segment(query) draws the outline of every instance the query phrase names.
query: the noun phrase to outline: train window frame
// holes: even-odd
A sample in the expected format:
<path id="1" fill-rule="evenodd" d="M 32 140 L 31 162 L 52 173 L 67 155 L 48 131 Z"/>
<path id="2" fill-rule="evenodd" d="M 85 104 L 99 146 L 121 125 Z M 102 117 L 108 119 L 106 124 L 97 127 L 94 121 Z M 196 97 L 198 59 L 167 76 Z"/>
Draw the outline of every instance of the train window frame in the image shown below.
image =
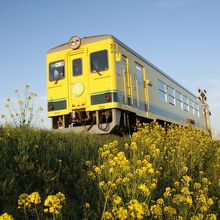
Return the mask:
<path id="1" fill-rule="evenodd" d="M 83 74 L 83 62 L 82 58 L 75 58 L 77 59 L 73 59 L 72 62 L 72 76 L 75 77 L 79 76 Z M 74 72 L 74 61 L 78 61 L 77 60 L 81 61 L 80 66 L 80 70 L 76 75 Z"/>
<path id="2" fill-rule="evenodd" d="M 65 77 L 65 61 L 63 60 L 57 60 L 59 61 L 50 62 L 49 65 L 49 81 L 51 82 L 55 82 L 53 81 L 57 82 L 59 80 L 63 80 Z M 53 76 L 52 71 L 51 65 L 52 67 L 52 65 L 56 65 L 54 69 L 54 70 L 58 71 L 58 73 L 57 77 Z M 62 67 L 62 72 L 61 70 Z"/>
<path id="3" fill-rule="evenodd" d="M 158 84 L 159 98 L 161 101 L 167 102 L 167 97 L 166 84 L 162 81 L 158 79 Z"/>
<path id="4" fill-rule="evenodd" d="M 182 99 L 183 96 L 181 92 L 177 91 L 176 92 L 176 106 L 180 108 L 181 109 L 183 109 L 183 97 Z"/>
<path id="5" fill-rule="evenodd" d="M 175 92 L 174 88 L 170 87 L 172 86 L 167 85 L 167 89 L 166 87 L 167 91 L 167 100 L 169 104 L 174 105 L 175 105 Z"/>
<path id="6" fill-rule="evenodd" d="M 187 98 L 184 94 L 183 96 L 183 110 L 187 112 L 189 112 L 189 101 L 188 96 Z"/>
<path id="7" fill-rule="evenodd" d="M 109 69 L 109 62 L 108 58 L 109 60 L 108 50 L 104 49 L 106 50 L 93 51 L 95 52 L 90 53 L 90 72 L 93 73 L 97 73 L 101 72 L 106 71 Z M 103 60 L 105 61 L 104 66 L 103 63 L 99 61 L 102 59 L 101 55 L 104 55 L 104 59 Z M 95 56 L 97 56 L 96 59 L 95 58 L 94 60 Z M 102 65 L 100 65 L 101 63 Z M 102 53 L 104 54 L 101 54 Z"/>

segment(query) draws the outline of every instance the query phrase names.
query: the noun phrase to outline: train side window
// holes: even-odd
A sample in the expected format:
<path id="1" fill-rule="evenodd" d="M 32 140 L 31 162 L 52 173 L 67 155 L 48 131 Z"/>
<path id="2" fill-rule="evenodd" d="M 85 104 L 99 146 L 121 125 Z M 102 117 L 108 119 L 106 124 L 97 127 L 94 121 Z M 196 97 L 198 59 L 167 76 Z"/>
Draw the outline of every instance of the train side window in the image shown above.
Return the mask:
<path id="1" fill-rule="evenodd" d="M 80 58 L 76 59 L 75 58 L 72 62 L 72 64 L 73 76 L 77 76 L 82 75 L 83 71 L 82 70 L 82 59 Z"/>
<path id="2" fill-rule="evenodd" d="M 126 58 L 123 58 L 122 61 L 122 68 L 121 66 L 122 70 L 122 74 L 126 74 L 127 72 Z"/>
<path id="3" fill-rule="evenodd" d="M 137 99 L 138 101 L 138 85 L 137 76 L 138 75 L 134 74 L 134 95 Z"/>
<path id="4" fill-rule="evenodd" d="M 194 103 L 195 111 L 195 115 L 199 117 L 200 116 L 199 113 L 199 105 L 196 103 Z"/>
<path id="5" fill-rule="evenodd" d="M 192 115 L 194 114 L 194 102 L 191 100 L 189 100 L 189 110 Z"/>
<path id="6" fill-rule="evenodd" d="M 49 81 L 56 81 L 60 80 L 64 78 L 64 61 L 63 60 L 59 61 L 53 62 L 49 64 Z"/>
<path id="7" fill-rule="evenodd" d="M 119 75 L 121 75 L 121 70 L 122 72 L 121 68 L 122 69 L 121 65 L 121 61 L 116 61 L 116 73 Z"/>
<path id="8" fill-rule="evenodd" d="M 92 73 L 98 72 L 100 71 L 104 71 L 108 69 L 108 54 L 107 50 L 101 50 L 103 51 L 94 52 L 90 54 L 90 68 Z"/>
<path id="9" fill-rule="evenodd" d="M 183 107 L 182 94 L 180 92 L 176 91 L 176 105 L 178 108 L 183 109 Z"/>
<path id="10" fill-rule="evenodd" d="M 167 97 L 166 92 L 166 84 L 163 82 L 159 80 L 158 81 L 158 88 L 160 101 L 161 100 L 166 102 L 167 98 L 166 95 Z"/>
<path id="11" fill-rule="evenodd" d="M 130 77 L 130 73 L 128 76 L 127 58 L 124 56 L 123 56 L 121 64 L 121 68 L 123 77 L 124 85 L 124 103 L 125 103 L 129 105 L 131 105 L 131 88 Z"/>
<path id="12" fill-rule="evenodd" d="M 189 102 L 187 97 L 185 96 L 183 96 L 183 107 L 184 111 L 189 112 Z"/>
<path id="13" fill-rule="evenodd" d="M 139 107 L 140 97 L 143 92 L 143 80 L 142 67 L 140 65 L 136 65 L 136 69 L 137 83 L 138 88 L 137 89 L 137 104 Z"/>
<path id="14" fill-rule="evenodd" d="M 169 103 L 173 105 L 175 105 L 175 92 L 173 88 L 169 86 L 167 86 L 167 96 L 168 94 L 167 98 Z"/>

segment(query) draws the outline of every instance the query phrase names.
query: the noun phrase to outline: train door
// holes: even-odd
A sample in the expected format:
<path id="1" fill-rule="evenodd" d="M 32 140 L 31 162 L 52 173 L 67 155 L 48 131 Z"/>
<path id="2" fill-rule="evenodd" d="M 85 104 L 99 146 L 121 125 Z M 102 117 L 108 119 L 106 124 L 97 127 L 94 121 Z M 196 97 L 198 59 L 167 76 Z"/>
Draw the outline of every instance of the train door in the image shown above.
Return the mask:
<path id="1" fill-rule="evenodd" d="M 80 53 L 72 54 L 70 55 L 68 60 L 69 65 L 70 81 L 70 88 L 69 90 L 70 94 L 70 98 L 71 108 L 74 109 L 81 109 L 85 108 L 88 103 L 87 102 L 88 75 L 88 72 L 86 62 L 86 53 L 82 51 Z"/>
<path id="2" fill-rule="evenodd" d="M 125 96 L 124 100 L 125 104 L 130 105 L 131 105 L 131 92 L 130 79 L 130 75 L 128 71 L 128 66 L 127 59 L 126 57 L 122 57 L 122 72 L 124 80 L 124 89 L 125 87 L 124 94 L 124 98 Z"/>

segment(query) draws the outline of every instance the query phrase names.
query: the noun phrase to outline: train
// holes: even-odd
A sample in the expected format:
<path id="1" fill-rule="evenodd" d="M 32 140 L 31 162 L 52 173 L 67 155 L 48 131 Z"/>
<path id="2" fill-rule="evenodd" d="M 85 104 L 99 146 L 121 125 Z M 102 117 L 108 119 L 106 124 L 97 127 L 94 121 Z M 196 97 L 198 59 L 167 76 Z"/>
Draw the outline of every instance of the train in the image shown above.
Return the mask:
<path id="1" fill-rule="evenodd" d="M 199 96 L 195 95 L 179 83 L 129 47 L 112 35 L 99 35 L 81 38 L 76 36 L 71 37 L 69 41 L 47 51 L 46 60 L 47 89 L 48 105 L 48 117 L 52 119 L 52 129 L 70 129 L 77 133 L 82 132 L 86 132 L 98 134 L 103 134 L 119 132 L 120 133 L 133 132 L 137 122 L 146 123 L 156 120 L 162 123 L 170 123 L 181 124 L 210 131 L 211 127 L 210 122 L 210 114 L 209 107 L 206 100 L 206 91 L 199 89 Z"/>

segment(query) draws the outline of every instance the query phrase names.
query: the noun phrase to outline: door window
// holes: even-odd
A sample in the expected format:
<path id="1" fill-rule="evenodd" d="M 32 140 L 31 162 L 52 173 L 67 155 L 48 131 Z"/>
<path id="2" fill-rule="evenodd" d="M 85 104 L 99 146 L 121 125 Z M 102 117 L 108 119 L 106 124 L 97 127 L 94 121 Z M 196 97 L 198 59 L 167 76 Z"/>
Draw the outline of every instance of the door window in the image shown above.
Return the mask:
<path id="1" fill-rule="evenodd" d="M 80 58 L 76 59 L 75 58 L 72 62 L 72 64 L 73 76 L 77 76 L 82 75 L 83 71 L 82 66 L 82 59 Z"/>

